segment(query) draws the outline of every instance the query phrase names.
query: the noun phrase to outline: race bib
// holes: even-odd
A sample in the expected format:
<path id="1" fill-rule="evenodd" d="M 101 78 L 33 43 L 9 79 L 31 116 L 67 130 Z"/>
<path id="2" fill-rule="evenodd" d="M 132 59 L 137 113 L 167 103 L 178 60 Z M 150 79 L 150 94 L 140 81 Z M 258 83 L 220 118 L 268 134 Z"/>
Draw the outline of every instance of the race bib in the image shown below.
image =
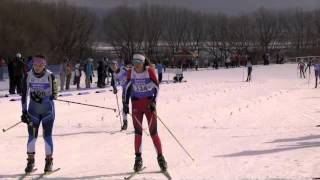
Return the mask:
<path id="1" fill-rule="evenodd" d="M 50 94 L 51 90 L 50 85 L 49 83 L 30 83 L 30 92 L 36 95 L 37 96 L 42 98 L 48 96 L 46 95 Z"/>

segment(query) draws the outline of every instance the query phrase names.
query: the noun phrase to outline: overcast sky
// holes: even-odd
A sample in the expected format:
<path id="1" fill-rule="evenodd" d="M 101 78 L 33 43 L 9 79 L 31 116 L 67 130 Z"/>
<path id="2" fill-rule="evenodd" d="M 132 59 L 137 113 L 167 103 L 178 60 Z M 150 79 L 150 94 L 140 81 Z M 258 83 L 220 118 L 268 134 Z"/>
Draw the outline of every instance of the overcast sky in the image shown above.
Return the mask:
<path id="1" fill-rule="evenodd" d="M 147 2 L 149 4 L 159 4 L 190 8 L 196 10 L 204 11 L 209 12 L 221 12 L 229 14 L 235 14 L 243 12 L 250 12 L 255 10 L 262 6 L 268 8 L 277 8 L 275 9 L 284 8 L 284 9 L 291 8 L 295 8 L 299 7 L 308 10 L 318 8 L 320 8 L 320 0 L 66 0 L 66 1 L 76 5 L 88 7 L 101 8 L 107 8 L 114 7 L 119 5 L 126 4 L 134 6 Z M 61 1 L 59 0 L 45 0 L 48 1 Z"/>

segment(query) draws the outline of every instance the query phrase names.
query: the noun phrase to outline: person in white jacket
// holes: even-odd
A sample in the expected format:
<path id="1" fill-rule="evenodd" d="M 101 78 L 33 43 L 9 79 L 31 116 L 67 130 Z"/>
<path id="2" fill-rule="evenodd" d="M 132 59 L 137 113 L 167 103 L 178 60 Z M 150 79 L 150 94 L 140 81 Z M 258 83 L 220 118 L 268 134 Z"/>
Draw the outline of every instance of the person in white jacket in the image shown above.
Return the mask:
<path id="1" fill-rule="evenodd" d="M 81 74 L 82 76 L 80 65 L 78 62 L 75 66 L 74 73 L 74 85 L 77 85 L 77 89 L 81 89 L 80 88 Z"/>

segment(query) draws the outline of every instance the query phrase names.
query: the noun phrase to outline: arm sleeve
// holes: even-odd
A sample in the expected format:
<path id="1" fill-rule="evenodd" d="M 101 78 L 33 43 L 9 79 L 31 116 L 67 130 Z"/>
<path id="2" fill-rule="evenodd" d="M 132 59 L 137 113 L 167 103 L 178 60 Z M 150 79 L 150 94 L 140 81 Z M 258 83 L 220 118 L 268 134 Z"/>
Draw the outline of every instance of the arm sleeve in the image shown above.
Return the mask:
<path id="1" fill-rule="evenodd" d="M 152 99 L 155 103 L 156 102 L 159 91 L 159 83 L 156 75 L 154 70 L 150 68 L 149 67 L 148 71 L 150 78 L 154 85 L 154 94 Z"/>
<path id="2" fill-rule="evenodd" d="M 127 79 L 125 88 L 125 92 L 124 95 L 125 99 L 123 99 L 123 103 L 128 104 L 129 104 L 129 100 L 131 96 L 132 81 L 131 80 L 131 69 L 129 69 L 127 75 Z"/>
<path id="3" fill-rule="evenodd" d="M 116 85 L 114 75 L 114 73 L 111 73 L 111 86 L 115 89 L 116 89 Z"/>
<path id="4" fill-rule="evenodd" d="M 51 81 L 52 85 L 52 96 L 55 98 L 57 98 L 58 94 L 57 84 L 54 74 L 51 74 L 52 83 Z"/>
<path id="5" fill-rule="evenodd" d="M 21 96 L 22 111 L 27 111 L 27 97 L 28 89 L 29 89 L 27 81 L 28 77 L 27 75 L 23 78 L 22 83 L 22 96 L 21 94 L 22 98 Z"/>

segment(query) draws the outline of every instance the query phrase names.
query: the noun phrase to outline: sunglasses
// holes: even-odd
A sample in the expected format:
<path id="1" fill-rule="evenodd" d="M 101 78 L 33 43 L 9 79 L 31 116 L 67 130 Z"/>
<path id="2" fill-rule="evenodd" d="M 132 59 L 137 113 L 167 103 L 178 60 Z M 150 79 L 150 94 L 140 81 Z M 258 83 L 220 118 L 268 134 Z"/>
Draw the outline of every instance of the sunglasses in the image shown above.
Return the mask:
<path id="1" fill-rule="evenodd" d="M 132 63 L 135 65 L 138 64 L 143 64 L 145 62 L 143 60 L 137 59 L 133 59 Z"/>

